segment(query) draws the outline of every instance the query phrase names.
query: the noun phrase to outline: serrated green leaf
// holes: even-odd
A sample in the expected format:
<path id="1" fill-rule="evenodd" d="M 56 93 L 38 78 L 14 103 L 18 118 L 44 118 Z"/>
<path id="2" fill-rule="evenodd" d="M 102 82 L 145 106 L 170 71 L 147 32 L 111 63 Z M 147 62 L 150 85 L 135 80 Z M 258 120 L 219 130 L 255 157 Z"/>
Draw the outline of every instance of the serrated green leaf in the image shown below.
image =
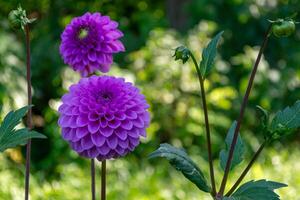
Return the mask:
<path id="1" fill-rule="evenodd" d="M 155 151 L 149 155 L 149 159 L 160 157 L 166 158 L 175 169 L 181 172 L 188 179 L 192 182 L 201 190 L 208 193 L 212 190 L 211 189 L 208 185 L 204 176 L 202 172 L 194 162 L 192 161 L 184 150 L 174 147 L 168 144 L 161 144 L 159 148 Z"/>
<path id="2" fill-rule="evenodd" d="M 300 100 L 298 100 L 294 105 L 290 107 L 286 107 L 284 110 L 277 112 L 277 113 L 273 119 L 270 126 L 270 130 L 273 135 L 273 139 L 276 139 L 291 132 L 291 131 L 300 127 Z"/>
<path id="3" fill-rule="evenodd" d="M 220 155 L 220 165 L 223 170 L 225 170 L 226 164 L 227 162 L 230 149 L 230 148 L 234 134 L 234 133 L 237 123 L 238 122 L 234 121 L 231 126 L 228 132 L 225 140 L 226 146 L 226 148 L 221 150 Z M 244 154 L 245 148 L 244 149 L 244 144 L 241 138 L 240 134 L 239 133 L 236 145 L 234 151 L 233 158 L 231 163 L 230 170 L 231 170 L 237 165 L 242 162 Z"/>
<path id="4" fill-rule="evenodd" d="M 223 31 L 222 31 L 216 35 L 209 43 L 206 48 L 203 49 L 202 55 L 202 59 L 200 63 L 200 69 L 201 75 L 205 78 L 212 69 L 213 67 L 213 63 L 217 53 L 217 45 L 223 33 Z"/>
<path id="5" fill-rule="evenodd" d="M 37 138 L 44 139 L 47 137 L 42 134 L 35 131 L 30 131 L 26 128 L 22 128 L 22 129 L 12 131 L 11 133 L 6 135 L 5 137 L 1 138 L 0 143 L 0 152 L 2 152 L 9 148 L 12 148 L 17 146 L 26 144 L 28 139 Z"/>
<path id="6" fill-rule="evenodd" d="M 7 149 L 10 148 L 14 147 L 18 145 L 21 145 L 26 143 L 28 139 L 35 138 L 46 138 L 45 136 L 35 131 L 29 131 L 28 129 L 24 128 L 16 130 L 15 131 L 16 126 L 20 123 L 22 118 L 24 117 L 28 110 L 31 106 L 26 106 L 14 111 L 12 111 L 7 114 L 4 119 L 0 127 L 0 152 L 2 152 Z"/>
<path id="7" fill-rule="evenodd" d="M 273 190 L 288 186 L 285 184 L 279 183 L 277 182 L 269 181 L 262 179 L 263 180 L 254 181 L 250 181 L 244 184 L 237 189 L 232 195 L 233 196 L 223 198 L 223 200 L 280 200 L 280 197 Z"/>
<path id="8" fill-rule="evenodd" d="M 4 119 L 0 127 L 0 139 L 6 135 L 7 134 L 11 132 L 21 121 L 21 120 L 25 115 L 30 107 L 33 107 L 31 106 L 25 106 L 15 111 L 12 111 L 7 114 Z"/>

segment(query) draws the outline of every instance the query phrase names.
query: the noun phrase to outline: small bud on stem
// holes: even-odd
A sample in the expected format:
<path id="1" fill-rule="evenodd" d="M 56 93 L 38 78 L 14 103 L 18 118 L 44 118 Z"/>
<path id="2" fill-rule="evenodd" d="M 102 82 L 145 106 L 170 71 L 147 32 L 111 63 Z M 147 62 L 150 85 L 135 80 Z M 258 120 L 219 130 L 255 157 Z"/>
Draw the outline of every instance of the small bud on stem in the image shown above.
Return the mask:
<path id="1" fill-rule="evenodd" d="M 186 63 L 190 57 L 190 51 L 187 47 L 183 46 L 180 46 L 175 49 L 175 54 L 172 56 L 175 57 L 175 60 L 182 60 L 183 63 Z"/>
<path id="2" fill-rule="evenodd" d="M 17 9 L 15 10 L 13 10 L 9 13 L 8 18 L 10 25 L 13 29 L 20 29 L 20 27 L 23 31 L 26 25 L 31 23 L 35 21 L 37 19 L 28 19 L 26 13 L 26 11 L 19 5 Z"/>

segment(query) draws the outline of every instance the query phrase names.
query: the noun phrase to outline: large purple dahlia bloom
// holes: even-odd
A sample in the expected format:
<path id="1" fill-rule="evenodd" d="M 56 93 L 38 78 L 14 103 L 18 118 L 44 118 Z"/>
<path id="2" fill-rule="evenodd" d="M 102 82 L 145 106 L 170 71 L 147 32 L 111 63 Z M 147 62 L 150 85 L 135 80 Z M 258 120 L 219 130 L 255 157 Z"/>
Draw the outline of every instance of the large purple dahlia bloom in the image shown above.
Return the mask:
<path id="1" fill-rule="evenodd" d="M 125 49 L 123 45 L 119 39 L 123 36 L 123 33 L 117 29 L 118 23 L 112 20 L 107 16 L 102 16 L 97 12 L 92 14 L 91 13 L 87 13 L 82 16 L 74 18 L 67 26 L 61 36 L 60 52 L 63 58 L 64 62 L 72 67 L 75 71 L 79 71 L 82 76 L 86 76 L 98 70 L 105 72 L 109 71 L 110 66 L 113 61 L 113 54 L 124 51 Z"/>
<path id="2" fill-rule="evenodd" d="M 123 78 L 119 78 L 108 76 L 92 76 L 88 78 L 82 78 L 79 83 L 71 85 L 69 92 L 62 97 L 62 104 L 59 108 L 60 117 L 58 123 L 62 128 L 62 137 L 69 142 L 73 150 L 74 150 L 84 157 L 95 158 L 102 160 L 123 156 L 129 152 L 134 150 L 140 141 L 140 136 L 146 137 L 145 129 L 149 126 L 150 120 L 149 112 L 147 110 L 149 106 L 146 101 L 144 95 L 141 94 L 138 88 L 134 87 L 131 83 L 125 82 Z"/>

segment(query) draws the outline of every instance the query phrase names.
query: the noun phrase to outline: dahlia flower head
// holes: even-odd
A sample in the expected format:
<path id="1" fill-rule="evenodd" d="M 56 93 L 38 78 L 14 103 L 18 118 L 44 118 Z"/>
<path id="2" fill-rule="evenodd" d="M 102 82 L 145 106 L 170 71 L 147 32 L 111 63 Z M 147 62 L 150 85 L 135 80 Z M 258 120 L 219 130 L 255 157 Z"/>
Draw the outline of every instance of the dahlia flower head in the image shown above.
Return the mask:
<path id="1" fill-rule="evenodd" d="M 62 136 L 79 155 L 89 158 L 97 158 L 99 161 L 123 156 L 132 151 L 139 145 L 141 136 L 146 138 L 146 129 L 149 125 L 150 121 L 150 116 L 148 110 L 149 106 L 145 100 L 145 96 L 140 93 L 139 89 L 123 79 L 110 76 L 94 76 L 83 78 L 76 84 L 71 85 L 68 92 L 62 98 L 62 104 L 58 110 L 60 114 L 58 123 L 62 130 Z"/>
<path id="2" fill-rule="evenodd" d="M 125 49 L 122 43 L 119 39 L 123 37 L 123 33 L 118 29 L 118 23 L 110 19 L 110 16 L 101 16 L 101 14 L 97 12 L 92 14 L 88 12 L 82 16 L 74 18 L 66 27 L 61 36 L 60 53 L 65 63 L 71 66 L 76 71 L 80 72 L 82 76 L 87 76 L 98 70 L 104 73 L 109 71 L 110 67 L 113 62 L 113 54 L 125 51 Z"/>

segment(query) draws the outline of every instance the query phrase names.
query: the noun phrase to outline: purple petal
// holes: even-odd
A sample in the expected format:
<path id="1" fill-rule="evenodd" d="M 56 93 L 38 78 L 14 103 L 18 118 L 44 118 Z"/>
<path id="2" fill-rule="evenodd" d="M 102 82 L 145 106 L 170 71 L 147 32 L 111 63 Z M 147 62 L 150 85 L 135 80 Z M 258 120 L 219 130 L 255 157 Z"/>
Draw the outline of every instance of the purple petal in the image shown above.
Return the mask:
<path id="1" fill-rule="evenodd" d="M 100 125 L 103 129 L 104 128 L 108 125 L 108 121 L 103 117 L 100 119 Z"/>
<path id="2" fill-rule="evenodd" d="M 131 130 L 133 126 L 133 125 L 132 121 L 127 120 L 123 120 L 125 121 L 122 121 L 121 127 L 125 129 L 126 130 Z"/>
<path id="3" fill-rule="evenodd" d="M 87 115 L 79 115 L 77 119 L 77 124 L 80 128 L 81 127 L 88 125 L 89 122 L 88 117 Z"/>
<path id="4" fill-rule="evenodd" d="M 118 120 L 112 120 L 108 122 L 108 126 L 113 129 L 114 129 L 118 128 L 121 124 L 122 123 Z"/>
<path id="5" fill-rule="evenodd" d="M 71 142 L 71 146 L 76 152 L 80 153 L 84 151 L 84 150 L 81 145 L 81 142 L 73 142 L 72 144 Z"/>
<path id="6" fill-rule="evenodd" d="M 106 141 L 109 147 L 112 149 L 116 148 L 118 144 L 118 138 L 116 136 L 112 136 L 110 137 L 106 140 Z"/>
<path id="7" fill-rule="evenodd" d="M 126 154 L 126 150 L 118 146 L 115 150 L 120 156 L 122 156 Z"/>
<path id="8" fill-rule="evenodd" d="M 85 136 L 85 137 L 81 139 L 81 145 L 85 151 L 86 150 L 89 149 L 94 146 L 94 145 L 91 139 L 90 135 L 89 135 Z"/>
<path id="9" fill-rule="evenodd" d="M 95 133 L 99 130 L 100 126 L 100 125 L 99 121 L 93 121 L 88 123 L 88 128 L 89 132 L 93 134 L 94 133 Z"/>
<path id="10" fill-rule="evenodd" d="M 128 140 L 123 140 L 125 141 L 121 140 L 118 140 L 118 145 L 123 148 L 125 149 L 128 148 L 129 142 Z"/>
<path id="11" fill-rule="evenodd" d="M 137 117 L 137 113 L 131 110 L 127 110 L 125 113 L 128 119 L 137 119 L 138 115 Z"/>
<path id="12" fill-rule="evenodd" d="M 96 158 L 99 154 L 99 153 L 96 147 L 94 147 L 88 150 L 87 151 L 88 156 L 91 158 Z"/>
<path id="13" fill-rule="evenodd" d="M 94 133 L 96 134 L 92 134 L 91 137 L 92 141 L 95 145 L 99 147 L 103 145 L 105 143 L 106 139 L 106 138 L 99 133 Z"/>
<path id="14" fill-rule="evenodd" d="M 140 128 L 144 128 L 145 125 L 143 120 L 141 118 L 137 118 L 137 119 L 133 121 L 133 125 L 136 127 Z"/>
<path id="15" fill-rule="evenodd" d="M 107 145 L 108 144 L 105 144 L 100 147 L 98 147 L 98 150 L 101 155 L 107 155 L 109 153 L 110 149 Z"/>
<path id="16" fill-rule="evenodd" d="M 106 128 L 100 128 L 100 131 L 103 136 L 107 137 L 111 136 L 114 130 L 108 127 L 104 127 Z"/>
<path id="17" fill-rule="evenodd" d="M 76 136 L 79 138 L 81 138 L 87 135 L 89 132 L 87 127 L 78 127 L 76 130 Z"/>
<path id="18" fill-rule="evenodd" d="M 125 130 L 116 130 L 115 132 L 118 138 L 122 139 L 120 140 L 125 140 L 127 137 L 127 131 Z"/>

